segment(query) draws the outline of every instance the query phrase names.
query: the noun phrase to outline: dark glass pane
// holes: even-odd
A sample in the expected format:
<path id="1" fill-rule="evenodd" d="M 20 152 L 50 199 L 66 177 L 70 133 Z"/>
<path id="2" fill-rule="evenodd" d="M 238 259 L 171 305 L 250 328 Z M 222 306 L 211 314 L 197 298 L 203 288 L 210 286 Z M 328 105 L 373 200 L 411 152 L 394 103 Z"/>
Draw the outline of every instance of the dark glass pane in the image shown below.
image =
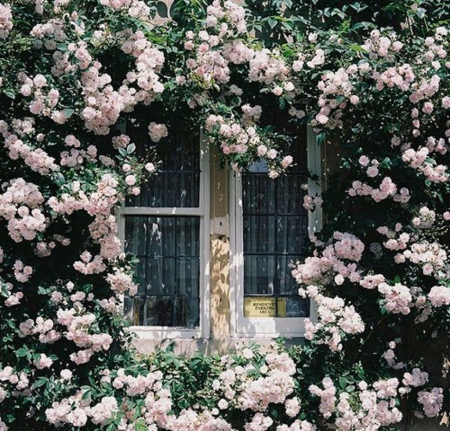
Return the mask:
<path id="1" fill-rule="evenodd" d="M 152 142 L 148 135 L 148 124 L 152 121 L 163 121 L 159 119 L 156 107 L 135 113 L 138 119 L 130 129 L 128 134 L 137 147 L 137 154 L 143 158 L 147 157 L 150 150 L 156 153 L 158 159 L 162 162 L 157 175 L 153 175 L 141 188 L 141 195 L 128 197 L 126 201 L 126 206 L 148 207 L 199 207 L 200 175 L 200 138 L 199 133 L 194 133 L 182 122 L 176 123 L 169 126 L 168 136 L 157 143 Z"/>
<path id="2" fill-rule="evenodd" d="M 265 214 L 273 214 L 275 210 L 275 203 L 273 199 L 274 196 L 275 186 L 274 180 L 270 179 L 266 173 L 261 174 L 244 174 L 242 178 L 243 196 L 243 210 L 244 214 L 252 213 Z"/>
<path id="3" fill-rule="evenodd" d="M 277 197 L 280 210 L 279 212 L 300 214 L 305 212 L 303 205 L 303 198 L 307 192 L 300 187 L 307 182 L 307 177 L 304 175 L 289 174 L 284 177 L 280 177 L 281 181 L 277 181 Z"/>
<path id="4" fill-rule="evenodd" d="M 306 300 L 298 296 L 291 296 L 286 299 L 286 317 L 309 317 L 309 301 Z"/>
<path id="5" fill-rule="evenodd" d="M 305 245 L 305 241 L 307 234 L 307 215 L 289 216 L 284 215 L 277 217 L 276 226 L 277 252 L 282 253 L 298 253 L 302 251 Z"/>
<path id="6" fill-rule="evenodd" d="M 299 260 L 300 256 L 281 256 L 277 258 L 277 278 L 279 289 L 279 293 L 282 295 L 297 295 L 299 286 L 295 281 L 292 275 L 292 264 Z"/>
<path id="7" fill-rule="evenodd" d="M 177 279 L 176 280 L 176 292 L 178 295 L 197 296 L 199 295 L 199 260 L 195 258 L 178 258 L 176 265 L 177 265 L 176 272 Z"/>
<path id="8" fill-rule="evenodd" d="M 200 231 L 200 217 L 174 216 L 150 217 L 146 216 L 126 216 L 126 223 L 127 251 L 136 253 L 138 260 L 136 275 L 139 281 L 138 298 L 125 298 L 125 313 L 132 324 L 156 326 L 189 327 L 198 326 L 199 317 L 200 255 L 199 235 Z"/>
<path id="9" fill-rule="evenodd" d="M 244 242 L 244 250 L 248 253 L 273 253 L 275 250 L 275 231 L 276 227 L 275 222 L 275 217 L 271 216 L 248 216 L 244 218 L 243 228 Z"/>
<path id="10" fill-rule="evenodd" d="M 146 217 L 126 217 L 126 224 L 125 228 L 126 232 L 125 251 L 137 255 L 145 255 L 145 241 L 147 229 Z"/>
<path id="11" fill-rule="evenodd" d="M 148 297 L 146 303 L 146 317 L 143 322 L 144 325 L 149 326 L 163 326 L 176 327 L 195 328 L 199 326 L 199 310 L 198 306 L 199 298 L 173 297 Z"/>
<path id="12" fill-rule="evenodd" d="M 244 255 L 244 295 L 264 294 L 273 295 L 275 286 L 275 257 L 272 256 Z"/>
<path id="13" fill-rule="evenodd" d="M 147 280 L 147 293 L 154 295 L 171 295 L 174 293 L 175 283 L 175 258 L 152 258 L 147 259 L 147 268 L 146 266 L 147 274 L 146 278 Z"/>
<path id="14" fill-rule="evenodd" d="M 250 298 L 265 297 L 275 309 L 277 317 L 296 317 L 307 316 L 309 312 L 309 301 L 303 299 L 298 296 L 298 288 L 291 274 L 292 269 L 290 265 L 301 258 L 304 251 L 308 225 L 308 213 L 303 207 L 304 191 L 301 186 L 307 182 L 306 169 L 306 134 L 291 147 L 290 154 L 294 157 L 295 165 L 274 181 L 267 176 L 267 169 L 263 161 L 254 164 L 249 172 L 243 174 L 242 184 L 243 190 L 243 231 L 244 253 L 244 296 Z"/>

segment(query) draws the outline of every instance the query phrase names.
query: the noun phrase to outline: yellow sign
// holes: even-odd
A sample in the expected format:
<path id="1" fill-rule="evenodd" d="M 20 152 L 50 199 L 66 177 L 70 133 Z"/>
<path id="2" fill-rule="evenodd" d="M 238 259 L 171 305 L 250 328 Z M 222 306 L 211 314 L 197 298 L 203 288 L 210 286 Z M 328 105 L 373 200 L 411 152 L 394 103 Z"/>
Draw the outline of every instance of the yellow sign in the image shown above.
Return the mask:
<path id="1" fill-rule="evenodd" d="M 246 297 L 244 300 L 244 316 L 247 317 L 286 317 L 286 298 L 278 298 L 277 305 L 278 307 L 276 308 L 275 297 Z"/>

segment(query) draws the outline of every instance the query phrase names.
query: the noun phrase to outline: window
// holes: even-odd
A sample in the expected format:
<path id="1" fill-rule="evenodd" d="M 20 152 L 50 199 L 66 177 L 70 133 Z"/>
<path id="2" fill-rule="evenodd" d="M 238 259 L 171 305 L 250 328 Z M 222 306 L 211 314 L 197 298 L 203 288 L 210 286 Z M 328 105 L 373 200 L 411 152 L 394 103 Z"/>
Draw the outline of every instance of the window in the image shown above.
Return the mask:
<path id="1" fill-rule="evenodd" d="M 310 302 L 298 296 L 298 287 L 291 274 L 291 264 L 302 257 L 308 231 L 314 230 L 320 222 L 317 215 L 313 219 L 303 207 L 304 192 L 301 185 L 309 182 L 310 190 L 314 193 L 317 186 L 307 179 L 308 168 L 319 175 L 320 160 L 314 135 L 305 129 L 304 134 L 297 137 L 292 150 L 296 165 L 288 170 L 287 174 L 281 176 L 274 180 L 268 178 L 266 164 L 261 161 L 253 165 L 249 172 L 234 176 L 232 183 L 232 206 L 234 210 L 232 216 L 232 258 L 233 266 L 231 286 L 234 290 L 235 299 L 232 304 L 233 324 L 233 332 L 238 336 L 302 336 L 304 332 L 304 317 L 311 317 Z"/>
<path id="2" fill-rule="evenodd" d="M 138 125 L 130 134 L 132 141 L 136 143 L 140 155 L 144 156 L 145 148 L 151 145 L 163 163 L 157 176 L 152 176 L 143 187 L 140 195 L 128 198 L 121 212 L 123 235 L 125 239 L 125 251 L 133 254 L 138 258 L 137 274 L 139 281 L 139 288 L 136 297 L 124 297 L 124 307 L 126 315 L 132 326 L 141 331 L 147 331 L 151 337 L 204 336 L 208 333 L 208 322 L 205 318 L 208 302 L 200 298 L 205 298 L 208 285 L 208 258 L 205 252 L 208 248 L 208 189 L 207 185 L 208 159 L 206 152 L 201 150 L 201 135 L 190 132 L 181 124 L 171 128 L 169 136 L 156 145 L 151 142 L 147 134 L 147 120 Z"/>
<path id="3" fill-rule="evenodd" d="M 307 170 L 320 175 L 321 161 L 313 133 L 296 131 L 296 141 L 290 154 L 294 157 L 295 165 L 275 180 L 269 179 L 264 161 L 253 164 L 249 172 L 232 176 L 229 199 L 224 190 L 218 191 L 218 184 L 209 185 L 210 160 L 200 133 L 193 133 L 179 121 L 170 128 L 168 137 L 157 144 L 150 142 L 147 128 L 148 118 L 158 122 L 154 112 L 147 111 L 129 134 L 142 157 L 150 145 L 162 161 L 161 170 L 142 187 L 141 195 L 128 198 L 120 213 L 120 225 L 125 251 L 133 254 L 138 258 L 137 275 L 139 287 L 136 297 L 124 297 L 124 310 L 133 330 L 142 338 L 209 338 L 211 322 L 215 326 L 223 324 L 216 333 L 227 333 L 227 318 L 232 337 L 248 337 L 303 336 L 305 317 L 314 317 L 309 302 L 298 296 L 298 288 L 291 274 L 291 264 L 303 257 L 305 240 L 309 232 L 320 226 L 320 214 L 316 212 L 311 216 L 303 207 L 303 184 L 307 182 L 313 195 L 318 186 L 308 179 Z M 224 272 L 213 289 L 214 301 L 210 297 L 209 266 L 220 262 L 220 267 L 225 271 L 230 257 L 230 280 Z M 215 248 L 210 256 L 210 241 L 213 232 L 225 241 L 229 236 L 231 253 L 227 254 L 227 247 L 220 250 L 220 258 Z M 229 307 L 227 295 L 218 296 L 218 291 L 229 290 Z M 216 179 L 225 174 L 215 171 L 211 175 Z M 213 209 L 214 219 L 210 221 L 210 202 Z M 211 302 L 218 309 L 210 313 Z M 220 307 L 220 318 L 214 319 Z M 218 169 L 218 162 L 210 165 Z M 215 213 L 220 206 L 220 217 Z"/>

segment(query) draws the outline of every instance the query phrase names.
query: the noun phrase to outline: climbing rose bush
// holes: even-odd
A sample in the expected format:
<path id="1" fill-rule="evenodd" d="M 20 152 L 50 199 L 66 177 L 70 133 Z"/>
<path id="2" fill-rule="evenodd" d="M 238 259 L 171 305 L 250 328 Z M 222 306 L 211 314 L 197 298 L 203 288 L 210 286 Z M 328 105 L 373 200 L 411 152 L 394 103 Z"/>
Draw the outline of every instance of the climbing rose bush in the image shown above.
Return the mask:
<path id="1" fill-rule="evenodd" d="M 177 3 L 173 21 L 160 25 L 153 22 L 156 1 L 17 0 L 0 3 L 0 159 L 3 165 L 0 188 L 0 331 L 2 339 L 0 362 L 0 430 L 47 429 L 310 431 L 324 429 L 355 430 L 389 430 L 407 415 L 437 417 L 448 407 L 448 383 L 439 379 L 448 349 L 450 290 L 448 261 L 448 162 L 450 93 L 449 89 L 448 28 L 434 23 L 432 11 L 405 2 L 404 20 L 392 29 L 361 24 L 359 33 L 327 26 L 331 19 L 321 27 L 296 28 L 287 14 L 274 21 L 261 19 L 274 33 L 272 38 L 257 38 L 254 32 L 264 30 L 244 8 L 228 1 Z M 287 111 L 296 125 L 311 125 L 326 154 L 337 142 L 339 169 L 327 175 L 323 195 L 305 195 L 304 205 L 310 212 L 324 210 L 324 227 L 312 237 L 308 257 L 293 268 L 300 295 L 316 303 L 318 319 L 305 322 L 305 345 L 291 348 L 275 344 L 262 348 L 247 346 L 223 356 L 178 357 L 168 350 L 142 358 L 130 348 L 131 338 L 122 315 L 122 294 L 133 295 L 137 289 L 132 257 L 122 254 L 116 212 L 127 195 L 138 195 L 146 178 L 156 173 L 159 165 L 151 149 L 140 157 L 130 136 L 137 110 L 158 106 L 158 119 L 150 114 L 145 125 L 151 142 L 163 142 L 171 133 L 171 116 L 179 114 L 205 133 L 208 145 L 217 149 L 230 166 L 239 172 L 263 157 L 274 179 L 296 162 L 289 154 L 291 140 L 261 119 L 276 106 Z M 290 43 L 276 42 L 281 22 Z"/>

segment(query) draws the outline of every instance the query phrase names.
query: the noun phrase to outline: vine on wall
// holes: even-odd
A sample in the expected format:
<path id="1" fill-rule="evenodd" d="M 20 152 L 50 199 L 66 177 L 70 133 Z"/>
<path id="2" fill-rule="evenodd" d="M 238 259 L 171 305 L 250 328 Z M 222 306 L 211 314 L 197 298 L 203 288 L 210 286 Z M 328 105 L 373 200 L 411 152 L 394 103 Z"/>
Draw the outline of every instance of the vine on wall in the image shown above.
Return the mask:
<path id="1" fill-rule="evenodd" d="M 448 336 L 450 316 L 448 249 L 449 195 L 448 150 L 450 136 L 449 41 L 447 2 L 339 2 L 264 2 L 247 1 L 247 10 L 229 1 L 178 1 L 173 4 L 172 20 L 159 26 L 153 20 L 158 2 L 133 0 L 17 0 L 0 3 L 0 159 L 2 164 L 0 192 L 0 279 L 1 285 L 0 430 L 96 429 L 121 430 L 310 430 L 330 428 L 344 430 L 388 430 L 410 414 L 437 418 L 448 406 Z M 142 180 L 158 171 L 152 153 L 140 160 L 128 135 L 121 132 L 123 123 L 133 124 L 133 110 L 156 102 L 164 107 L 165 124 L 148 117 L 149 138 L 156 143 L 170 134 L 170 117 L 175 112 L 206 131 L 210 144 L 221 149 L 225 162 L 238 171 L 265 157 L 274 179 L 296 162 L 289 154 L 289 139 L 258 123 L 262 113 L 275 104 L 288 111 L 295 123 L 313 125 L 320 145 L 339 142 L 340 167 L 322 196 L 306 196 L 304 204 L 311 212 L 322 204 L 328 219 L 322 232 L 311 240 L 310 255 L 293 270 L 301 295 L 317 302 L 319 320 L 307 323 L 306 345 L 290 349 L 275 344 L 264 350 L 255 346 L 222 356 L 179 358 L 168 350 L 142 360 L 129 347 L 129 336 L 121 312 L 120 295 L 136 293 L 132 258 L 122 254 L 114 212 L 127 194 L 139 194 Z"/>

